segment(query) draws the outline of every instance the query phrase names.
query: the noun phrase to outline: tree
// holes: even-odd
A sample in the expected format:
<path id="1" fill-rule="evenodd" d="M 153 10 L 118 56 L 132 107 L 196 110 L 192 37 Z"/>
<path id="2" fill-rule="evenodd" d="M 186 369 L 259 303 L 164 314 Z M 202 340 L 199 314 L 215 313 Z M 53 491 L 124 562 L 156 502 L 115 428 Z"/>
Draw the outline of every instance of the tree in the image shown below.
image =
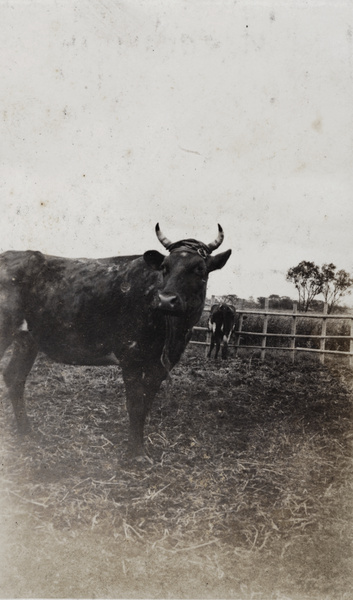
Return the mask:
<path id="1" fill-rule="evenodd" d="M 287 281 L 293 282 L 298 292 L 299 300 L 299 307 L 302 311 L 307 312 L 314 298 L 323 291 L 323 282 L 319 267 L 314 262 L 306 261 L 301 261 L 297 266 L 289 269 L 286 277 Z"/>
<path id="2" fill-rule="evenodd" d="M 282 296 L 281 299 L 279 308 L 280 308 L 284 310 L 291 310 L 293 307 L 293 301 L 290 297 L 286 296 Z"/>
<path id="3" fill-rule="evenodd" d="M 265 305 L 266 297 L 263 297 L 261 296 L 257 298 L 257 302 L 260 308 L 263 309 L 264 309 Z"/>
<path id="4" fill-rule="evenodd" d="M 313 305 L 314 298 L 318 295 L 322 293 L 324 298 L 324 302 L 328 304 L 328 313 L 331 313 L 333 309 L 344 295 L 352 293 L 349 288 L 353 286 L 353 279 L 348 272 L 342 269 L 337 271 L 336 267 L 333 263 L 325 264 L 320 267 L 313 262 L 307 261 L 302 261 L 295 267 L 290 268 L 287 273 L 286 279 L 294 283 L 299 295 L 299 308 L 305 312 Z"/>
<path id="5" fill-rule="evenodd" d="M 348 272 L 342 269 L 338 271 L 334 264 L 331 263 L 322 265 L 321 269 L 322 283 L 322 291 L 325 303 L 328 305 L 328 313 L 331 313 L 334 307 L 337 306 L 339 300 L 346 294 L 350 294 L 351 292 L 350 288 L 353 284 L 353 279 Z"/>

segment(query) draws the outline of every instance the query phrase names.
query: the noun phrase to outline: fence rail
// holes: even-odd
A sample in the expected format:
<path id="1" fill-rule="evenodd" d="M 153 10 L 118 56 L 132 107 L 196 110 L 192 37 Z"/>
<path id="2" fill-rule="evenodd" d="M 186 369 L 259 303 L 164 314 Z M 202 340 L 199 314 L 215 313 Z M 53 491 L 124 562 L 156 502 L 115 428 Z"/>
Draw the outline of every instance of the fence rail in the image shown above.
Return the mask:
<path id="1" fill-rule="evenodd" d="M 348 356 L 350 366 L 353 366 L 353 314 L 328 314 L 326 303 L 322 313 L 307 313 L 297 312 L 297 303 L 293 303 L 293 312 L 284 312 L 269 309 L 269 300 L 265 299 L 265 309 L 248 309 L 240 307 L 235 309 L 239 317 L 238 329 L 233 331 L 232 337 L 235 336 L 235 343 L 229 344 L 229 348 L 235 348 L 236 356 L 241 348 L 252 349 L 259 349 L 261 352 L 261 360 L 265 360 L 266 352 L 270 350 L 273 351 L 291 351 L 293 362 L 297 352 L 307 352 L 320 354 L 320 361 L 324 363 L 326 355 Z M 317 319 L 321 320 L 321 334 L 297 334 L 297 324 L 299 319 Z M 291 318 L 291 333 L 274 333 L 268 332 L 269 317 L 287 318 Z M 327 320 L 338 320 L 350 322 L 350 331 L 349 335 L 327 335 Z M 262 332 L 246 331 L 243 329 L 245 315 L 263 316 Z M 326 349 L 326 340 L 349 340 L 349 351 Z M 193 331 L 204 331 L 206 334 L 206 341 L 191 340 L 190 344 L 198 345 L 206 347 L 206 355 L 210 342 L 210 333 L 207 327 L 195 326 Z M 297 346 L 295 341 L 302 339 L 311 339 L 320 341 L 320 348 L 310 348 Z M 272 346 L 268 345 L 268 338 L 287 338 L 289 341 L 289 346 Z M 241 343 L 244 336 L 255 336 L 261 339 L 261 345 L 250 345 Z M 214 297 L 212 297 L 211 304 L 214 304 Z M 210 312 L 207 308 L 205 312 Z"/>

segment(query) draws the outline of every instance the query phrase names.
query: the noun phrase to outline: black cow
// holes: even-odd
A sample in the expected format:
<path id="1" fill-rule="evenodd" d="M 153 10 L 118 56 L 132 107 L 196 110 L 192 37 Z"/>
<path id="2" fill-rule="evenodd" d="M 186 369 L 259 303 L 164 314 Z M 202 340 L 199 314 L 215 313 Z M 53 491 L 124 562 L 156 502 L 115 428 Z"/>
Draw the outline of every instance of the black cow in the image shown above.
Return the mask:
<path id="1" fill-rule="evenodd" d="M 208 327 L 211 332 L 211 338 L 210 349 L 208 355 L 209 358 L 215 345 L 216 346 L 215 359 L 218 357 L 220 346 L 223 340 L 222 351 L 222 359 L 226 359 L 228 352 L 228 344 L 235 326 L 235 308 L 231 305 L 224 303 L 220 304 L 216 304 L 212 306 L 208 323 Z"/>
<path id="2" fill-rule="evenodd" d="M 232 250 L 211 257 L 212 252 L 222 243 L 224 236 L 222 228 L 218 224 L 218 237 L 208 245 L 191 238 L 173 243 L 164 236 L 157 223 L 156 233 L 159 240 L 170 253 L 166 256 L 152 249 L 141 256 L 125 256 L 101 259 L 70 259 L 45 255 L 36 251 L 8 251 L 0 256 L 0 359 L 11 344 L 13 348 L 12 356 L 4 372 L 4 378 L 14 410 L 19 432 L 26 434 L 30 429 L 23 397 L 25 383 L 39 350 L 56 361 L 69 364 L 94 365 L 120 364 L 125 385 L 129 418 L 129 451 L 134 456 L 144 456 L 143 431 L 145 420 L 155 396 L 170 370 L 179 360 L 191 336 L 192 328 L 200 318 L 204 305 L 208 275 L 212 271 L 224 267 Z"/>

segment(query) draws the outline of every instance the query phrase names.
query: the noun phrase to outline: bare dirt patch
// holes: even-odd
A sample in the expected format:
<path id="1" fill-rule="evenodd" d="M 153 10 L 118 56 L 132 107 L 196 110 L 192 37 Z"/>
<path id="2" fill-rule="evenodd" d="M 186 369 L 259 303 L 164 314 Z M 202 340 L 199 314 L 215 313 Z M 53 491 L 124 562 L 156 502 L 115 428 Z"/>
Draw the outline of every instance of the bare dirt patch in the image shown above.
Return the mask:
<path id="1" fill-rule="evenodd" d="M 11 408 L 3 391 L 1 405 L 1 524 L 2 550 L 0 595 L 4 597 L 220 598 L 348 600 L 351 596 L 352 455 L 351 450 L 352 431 L 351 416 L 353 375 L 349 369 L 332 364 L 328 368 L 304 357 L 294 365 L 284 359 L 271 359 L 264 365 L 251 358 L 209 362 L 190 349 L 172 373 L 172 383 L 161 388 L 146 429 L 146 444 L 155 464 L 141 466 L 126 461 L 127 418 L 122 380 L 118 368 L 68 367 L 57 365 L 41 356 L 34 367 L 27 384 L 27 405 L 35 436 L 21 439 L 16 434 Z"/>

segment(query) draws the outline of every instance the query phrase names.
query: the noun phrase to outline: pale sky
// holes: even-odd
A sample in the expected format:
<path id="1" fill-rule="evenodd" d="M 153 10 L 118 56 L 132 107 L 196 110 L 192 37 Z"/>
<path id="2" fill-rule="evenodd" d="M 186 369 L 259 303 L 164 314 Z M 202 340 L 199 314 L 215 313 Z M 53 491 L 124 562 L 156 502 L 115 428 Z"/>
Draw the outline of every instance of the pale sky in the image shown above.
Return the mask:
<path id="1" fill-rule="evenodd" d="M 1 1 L 0 6 L 1 189 L 0 249 L 34 249 L 55 255 L 97 257 L 144 252 L 149 249 L 163 250 L 153 232 L 156 221 L 170 240 L 193 237 L 208 243 L 216 237 L 218 221 L 224 228 L 225 240 L 219 251 L 232 248 L 233 253 L 224 270 L 210 275 L 208 295 L 233 293 L 243 297 L 277 294 L 296 297 L 295 287 L 284 280 L 287 269 L 301 261 L 330 262 L 353 273 L 352 227 L 353 223 L 353 71 L 352 66 L 353 2 L 315 1 L 135 0 Z"/>

